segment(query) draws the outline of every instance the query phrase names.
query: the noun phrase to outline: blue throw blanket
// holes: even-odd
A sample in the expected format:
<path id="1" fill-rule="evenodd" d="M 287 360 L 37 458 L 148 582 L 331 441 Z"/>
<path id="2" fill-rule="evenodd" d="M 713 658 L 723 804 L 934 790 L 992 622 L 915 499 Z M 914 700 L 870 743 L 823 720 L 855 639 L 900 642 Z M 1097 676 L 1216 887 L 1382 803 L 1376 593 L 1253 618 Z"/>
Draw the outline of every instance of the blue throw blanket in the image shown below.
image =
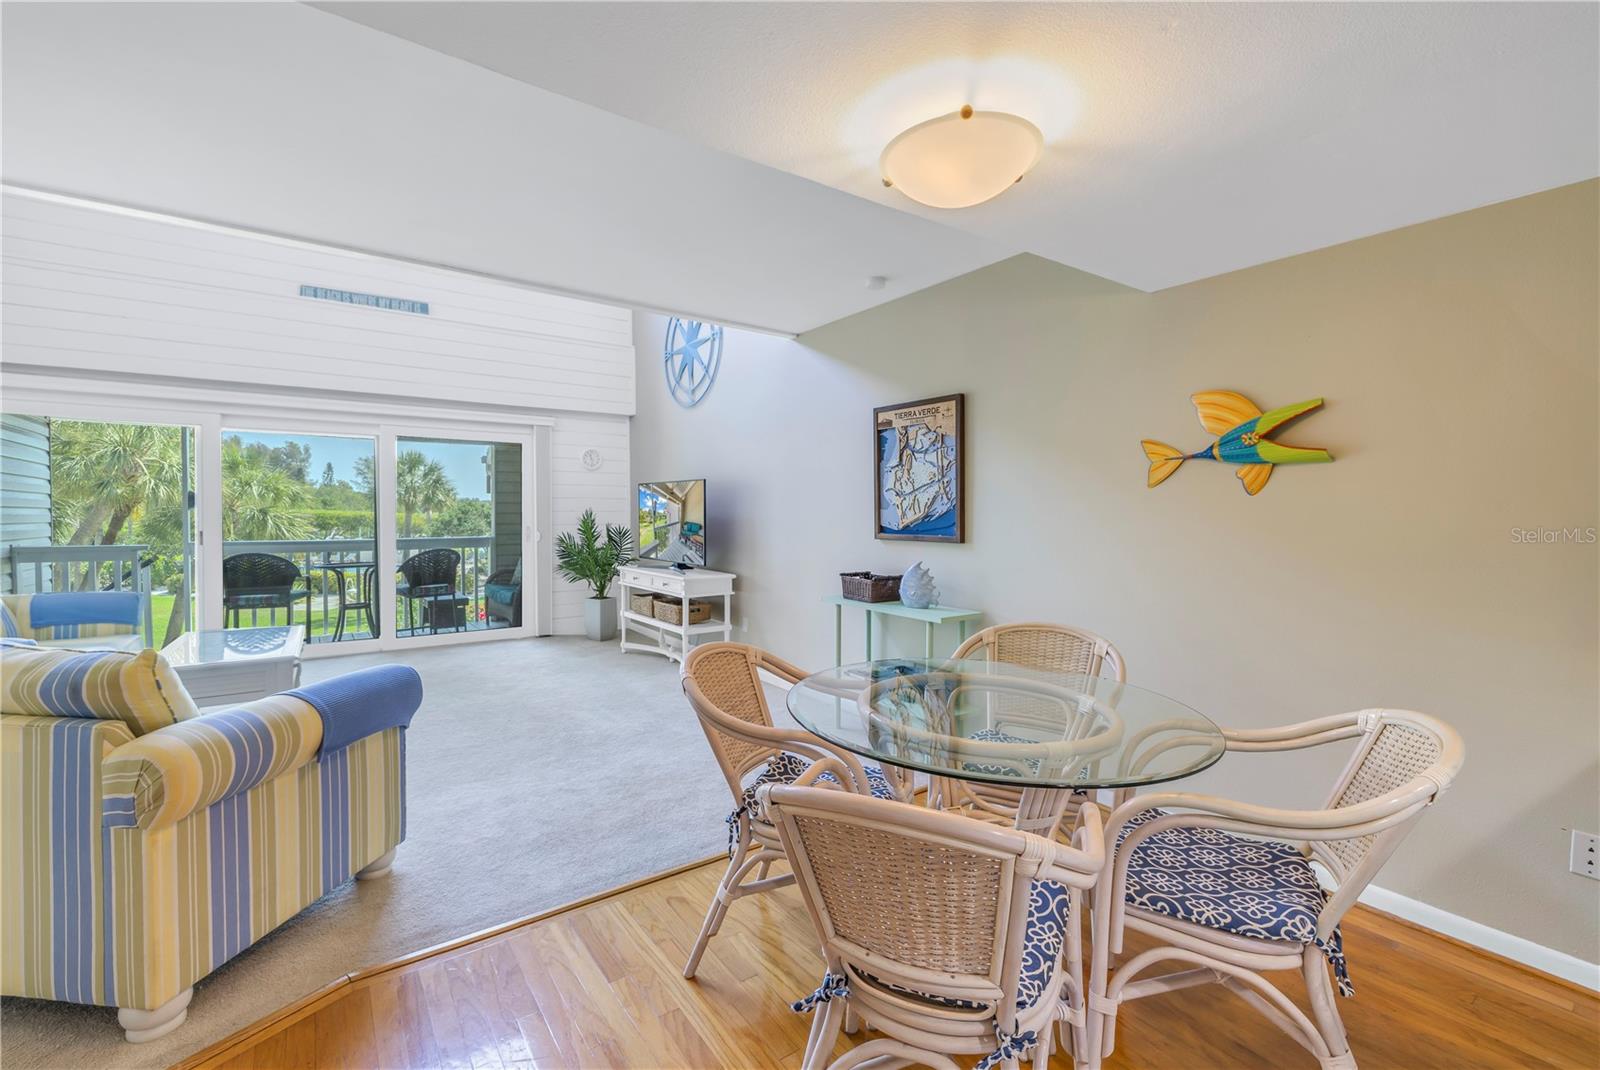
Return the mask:
<path id="1" fill-rule="evenodd" d="M 413 668 L 403 665 L 385 665 L 362 669 L 287 692 L 313 706 L 322 718 L 324 733 L 319 754 L 329 754 L 363 738 L 391 727 L 407 727 L 420 705 L 423 695 L 420 677 Z"/>

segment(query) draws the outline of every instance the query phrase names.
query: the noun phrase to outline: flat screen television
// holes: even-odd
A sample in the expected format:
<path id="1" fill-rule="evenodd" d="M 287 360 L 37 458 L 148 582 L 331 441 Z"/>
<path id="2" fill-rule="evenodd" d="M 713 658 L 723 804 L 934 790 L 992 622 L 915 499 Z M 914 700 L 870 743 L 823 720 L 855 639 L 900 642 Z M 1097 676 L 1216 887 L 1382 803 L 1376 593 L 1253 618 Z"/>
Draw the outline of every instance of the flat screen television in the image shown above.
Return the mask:
<path id="1" fill-rule="evenodd" d="M 656 561 L 682 568 L 703 567 L 707 564 L 706 521 L 706 480 L 694 480 L 639 483 L 638 488 L 638 556 L 643 561 Z"/>

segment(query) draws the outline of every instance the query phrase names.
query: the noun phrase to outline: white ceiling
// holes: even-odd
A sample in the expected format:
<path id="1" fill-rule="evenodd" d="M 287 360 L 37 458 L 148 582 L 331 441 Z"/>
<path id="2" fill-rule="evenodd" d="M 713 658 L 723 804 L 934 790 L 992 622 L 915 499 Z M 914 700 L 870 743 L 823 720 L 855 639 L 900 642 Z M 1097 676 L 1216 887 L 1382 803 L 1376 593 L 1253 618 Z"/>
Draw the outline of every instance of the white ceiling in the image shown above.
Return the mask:
<path id="1" fill-rule="evenodd" d="M 1145 290 L 1157 289 L 1600 175 L 1600 4 L 1304 4 L 492 3 L 320 3 L 351 19 L 722 150 Z M 882 186 L 876 162 L 882 148 L 900 129 L 967 104 L 1016 111 L 1045 130 L 1049 144 L 1040 165 L 1020 185 L 984 207 L 950 212 L 924 208 Z"/>
<path id="2" fill-rule="evenodd" d="M 729 155 L 298 4 L 4 4 L 0 178 L 17 185 L 469 270 L 632 305 L 796 333 L 1002 259 L 1015 250 Z M 866 290 L 869 275 L 890 276 L 885 290 Z"/>
<path id="3" fill-rule="evenodd" d="M 4 4 L 2 178 L 14 183 L 473 270 L 612 300 L 794 333 L 1026 250 L 1144 289 L 1161 288 L 1600 174 L 1600 6 L 1593 4 L 685 4 L 681 3 L 385 3 L 333 4 Z M 876 154 L 898 129 L 966 102 L 1024 113 L 1047 133 L 1047 155 L 1023 183 L 988 205 L 953 213 L 920 208 L 878 182 Z M 884 290 L 865 290 L 868 275 L 889 276 Z"/>

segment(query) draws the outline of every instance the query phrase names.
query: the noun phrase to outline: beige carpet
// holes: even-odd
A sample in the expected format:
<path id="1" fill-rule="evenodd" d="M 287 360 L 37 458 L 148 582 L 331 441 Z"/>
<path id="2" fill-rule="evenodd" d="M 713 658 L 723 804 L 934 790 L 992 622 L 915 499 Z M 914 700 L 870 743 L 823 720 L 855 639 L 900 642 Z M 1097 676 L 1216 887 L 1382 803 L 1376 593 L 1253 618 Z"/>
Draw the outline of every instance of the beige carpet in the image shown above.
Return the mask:
<path id="1" fill-rule="evenodd" d="M 391 878 L 339 888 L 197 986 L 187 1023 L 172 1035 L 147 1045 L 126 1045 L 110 1009 L 8 998 L 0 1006 L 0 1063 L 6 1068 L 165 1067 L 347 973 L 713 854 L 724 845 L 729 797 L 697 722 L 682 696 L 675 664 L 653 655 L 619 653 L 614 644 L 574 639 L 532 639 L 306 662 L 307 682 L 384 660 L 407 661 L 422 673 L 426 699 L 409 732 L 408 835 Z"/>

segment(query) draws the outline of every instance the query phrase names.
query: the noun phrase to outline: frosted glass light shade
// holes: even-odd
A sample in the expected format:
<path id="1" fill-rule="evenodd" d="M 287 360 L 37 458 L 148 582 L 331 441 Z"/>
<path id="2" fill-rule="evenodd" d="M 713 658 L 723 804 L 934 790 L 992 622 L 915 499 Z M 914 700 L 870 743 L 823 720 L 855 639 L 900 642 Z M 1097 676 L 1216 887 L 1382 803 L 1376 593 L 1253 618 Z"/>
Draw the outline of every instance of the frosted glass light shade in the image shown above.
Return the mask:
<path id="1" fill-rule="evenodd" d="M 955 209 L 981 204 L 1005 191 L 1033 167 L 1042 151 L 1043 139 L 1039 130 L 1027 120 L 1004 112 L 975 111 L 969 107 L 919 124 L 897 135 L 884 150 L 879 162 L 884 182 L 917 202 L 936 208 Z"/>

